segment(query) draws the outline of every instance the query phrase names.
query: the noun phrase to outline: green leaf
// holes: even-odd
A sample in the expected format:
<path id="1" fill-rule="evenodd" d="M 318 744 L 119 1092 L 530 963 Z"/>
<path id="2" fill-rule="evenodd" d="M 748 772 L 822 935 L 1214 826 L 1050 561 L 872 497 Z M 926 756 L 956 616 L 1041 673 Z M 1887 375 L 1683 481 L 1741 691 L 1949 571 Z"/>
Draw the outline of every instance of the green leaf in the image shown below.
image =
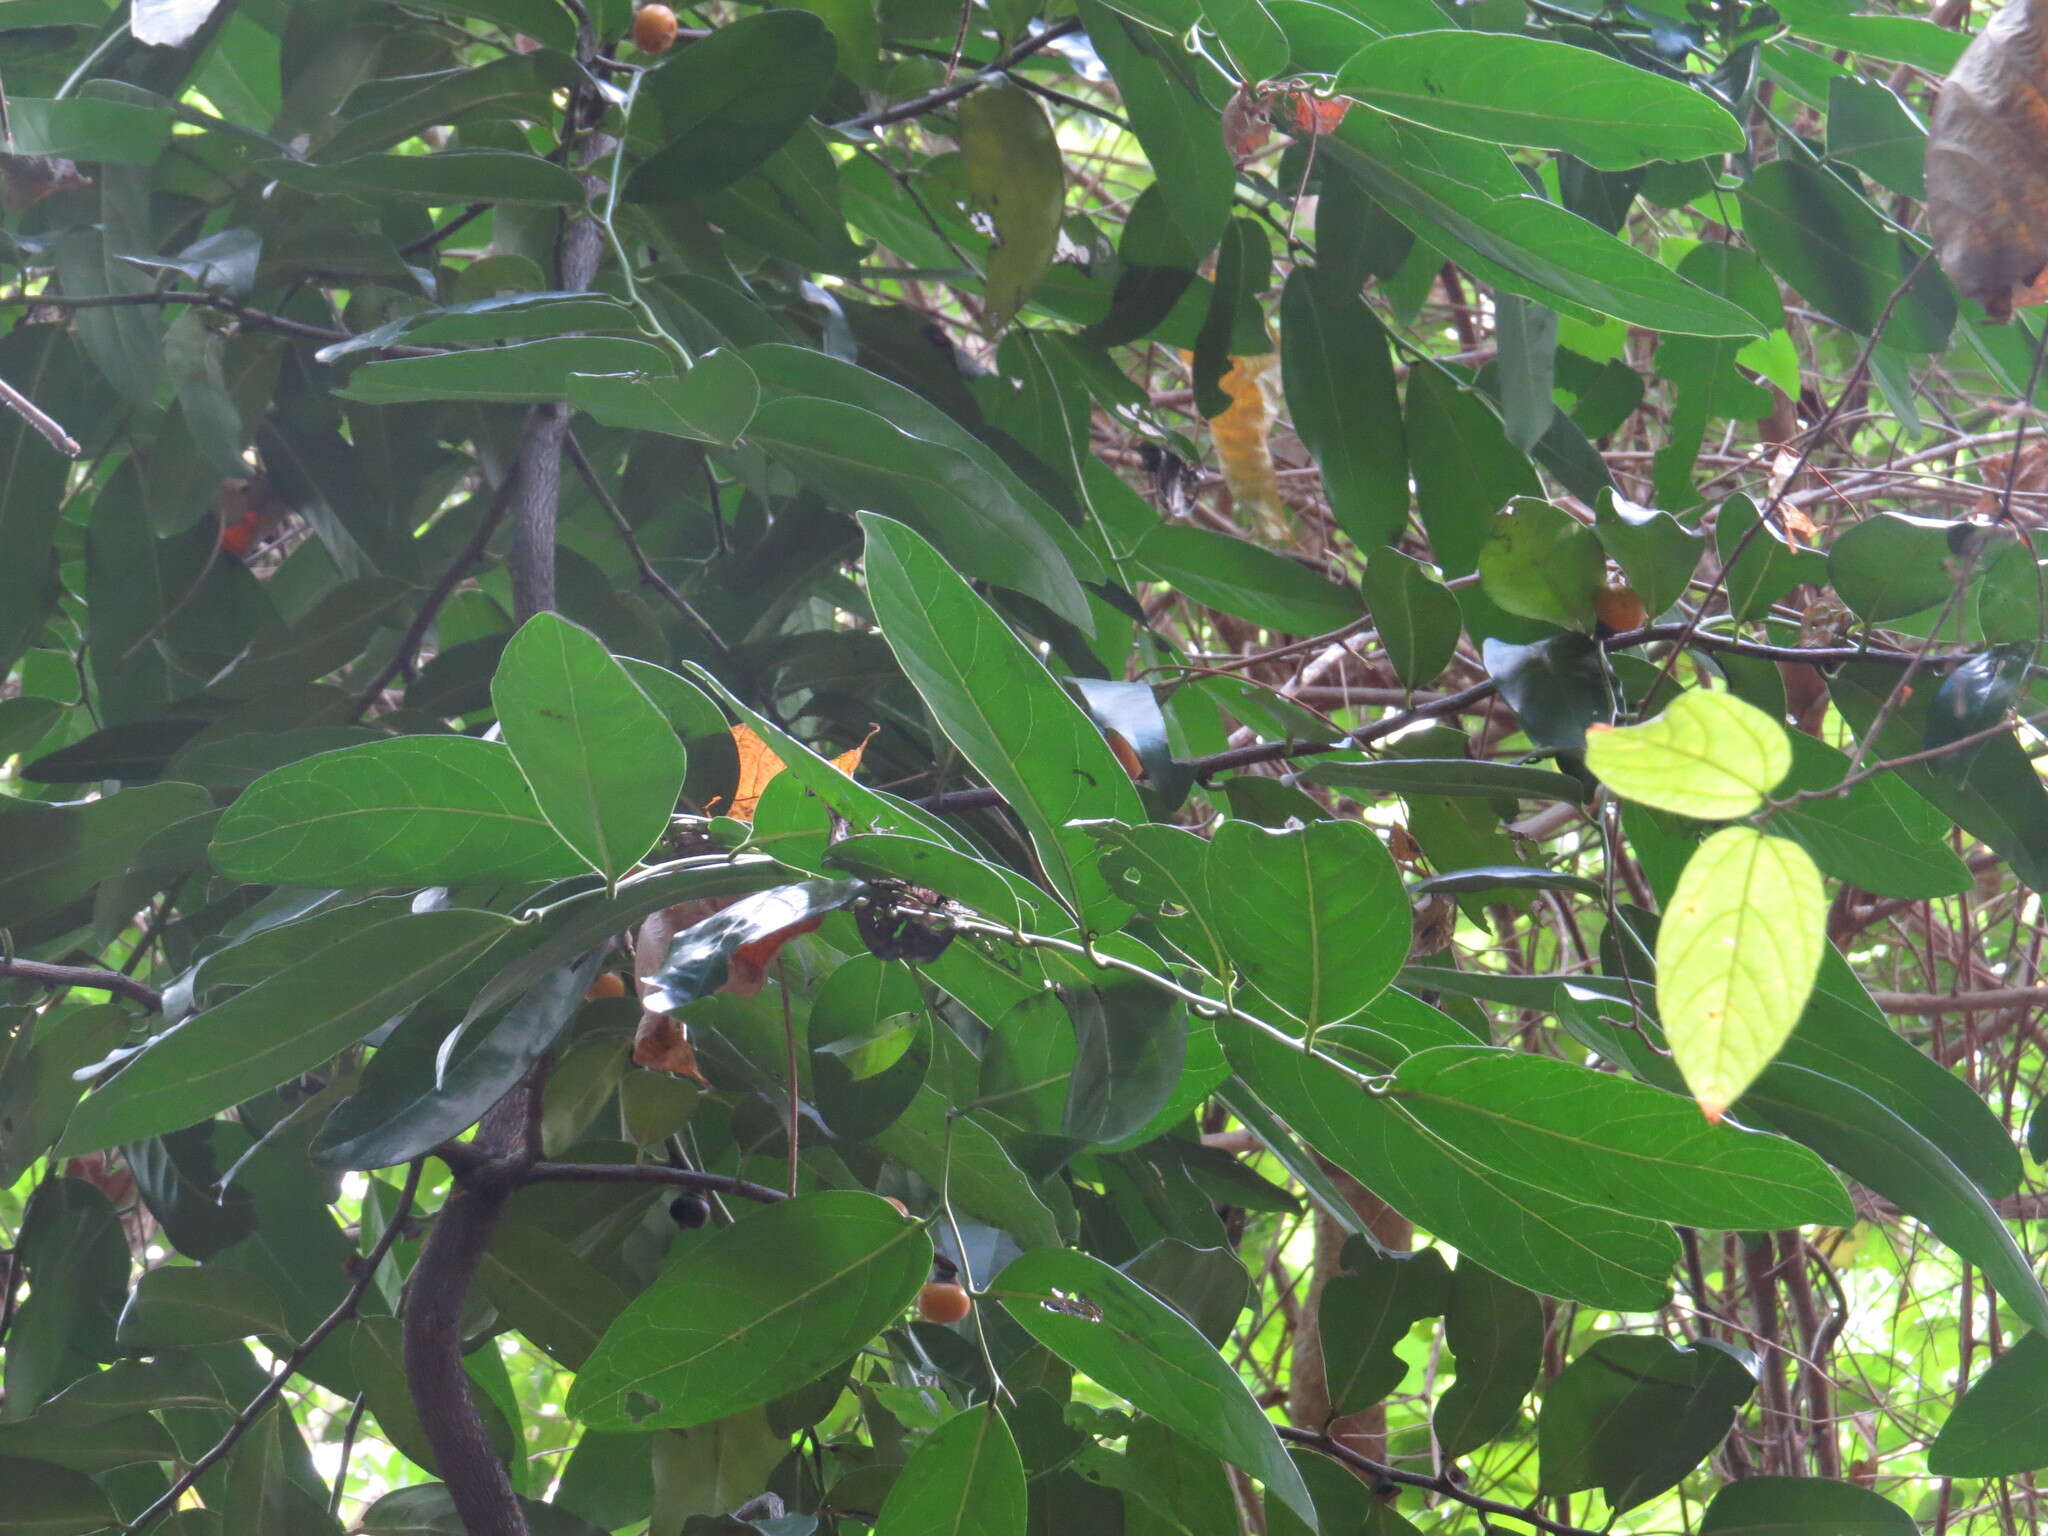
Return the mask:
<path id="1" fill-rule="evenodd" d="M 1790 804 L 1773 816 L 1774 823 L 1807 850 L 1823 873 L 1880 895 L 1916 899 L 1962 894 L 1973 886 L 1975 876 L 1948 844 L 1950 822 L 1893 774 L 1885 773 L 1865 780 L 1839 796 Z M 1825 789 L 1840 783 L 1848 771 L 1849 757 L 1800 731 L 1787 734 L 1793 748 L 1791 772 L 1779 787 L 1788 795 L 1799 791 Z"/>
<path id="2" fill-rule="evenodd" d="M 1538 1427 L 1542 1492 L 1555 1495 L 1599 1486 L 1615 1513 L 1625 1512 L 1672 1486 L 1708 1456 L 1733 1426 L 1735 1413 L 1755 1392 L 1756 1370 L 1751 1358 L 1711 1339 L 1681 1348 L 1660 1337 L 1611 1335 L 1594 1343 L 1548 1386 Z"/>
<path id="3" fill-rule="evenodd" d="M 1314 1527 L 1315 1512 L 1299 1474 L 1243 1381 L 1190 1323 L 1133 1281 L 1089 1255 L 1073 1250 L 1043 1249 L 1017 1257 L 998 1276 L 992 1290 L 1012 1318 L 1034 1338 L 1079 1371 L 1190 1440 L 1263 1482 L 1268 1492 Z"/>
<path id="4" fill-rule="evenodd" d="M 1863 1486 L 1824 1478 L 1759 1475 L 1724 1484 L 1707 1507 L 1698 1528 L 1700 1536 L 1913 1536 L 1918 1524 L 1904 1509 Z"/>
<path id="5" fill-rule="evenodd" d="M 126 1354 L 153 1354 L 168 1349 L 237 1341 L 254 1336 L 288 1340 L 292 1337 L 275 1292 L 258 1276 L 229 1270 L 183 1265 L 158 1267 L 145 1274 L 133 1290 L 117 1327 L 117 1343 Z"/>
<path id="6" fill-rule="evenodd" d="M 1739 192 L 1744 234 L 1768 267 L 1832 320 L 1863 335 L 1872 334 L 1893 292 L 1905 282 L 1921 258 L 1920 248 L 1888 227 L 1876 211 L 1829 170 L 1783 157 L 1755 168 Z M 1883 334 L 1887 344 L 1911 354 L 1943 350 L 1956 317 L 1956 297 L 1946 278 L 1930 262 L 1898 304 Z"/>
<path id="7" fill-rule="evenodd" d="M 369 154 L 336 163 L 315 164 L 286 158 L 263 162 L 261 170 L 288 186 L 314 195 L 353 197 L 367 202 L 397 197 L 445 206 L 481 200 L 497 204 L 576 207 L 586 200 L 579 178 L 560 166 L 531 154 L 489 149 L 461 149 L 421 155 Z"/>
<path id="8" fill-rule="evenodd" d="M 1828 579 L 1840 598 L 1857 616 L 1876 623 L 1897 619 L 1941 604 L 1968 573 L 1966 564 L 1952 558 L 1953 537 L 1962 527 L 1951 521 L 1913 517 L 1895 513 L 1881 513 L 1854 524 L 1838 535 L 1828 553 Z"/>
<path id="9" fill-rule="evenodd" d="M 135 103 L 82 97 L 59 100 L 9 97 L 10 153 L 146 166 L 155 162 L 169 139 L 172 123 L 169 115 Z"/>
<path id="10" fill-rule="evenodd" d="M 427 883 L 457 884 L 557 878 L 587 867 L 548 825 L 509 750 L 497 743 L 453 736 L 396 738 L 316 755 L 268 773 L 251 785 L 224 813 L 209 853 L 220 873 L 251 882 L 367 887 Z"/>
<path id="11" fill-rule="evenodd" d="M 1143 1128 L 1173 1095 L 1185 1061 L 1188 1024 L 1180 1001 L 1137 979 L 1123 979 L 1097 988 L 1063 991 L 1061 997 L 1071 1017 L 1076 1053 L 1061 1130 L 1067 1135 L 1089 1143 L 1115 1143 Z"/>
<path id="12" fill-rule="evenodd" d="M 1770 1229 L 1814 1223 L 1852 1225 L 1856 1215 L 1839 1181 L 1811 1152 L 1793 1142 L 1728 1125 L 1708 1125 L 1685 1100 L 1656 1088 L 1558 1059 L 1480 1046 L 1446 1046 L 1419 1052 L 1400 1064 L 1391 1091 L 1418 1123 L 1466 1155 L 1566 1197 L 1651 1219 L 1707 1228 Z"/>
<path id="13" fill-rule="evenodd" d="M 1365 616 L 1365 607 L 1353 590 L 1330 581 L 1302 563 L 1243 538 L 1186 525 L 1161 525 L 1141 539 L 1131 558 L 1156 578 L 1168 583 L 1202 606 L 1233 614 L 1283 634 L 1317 635 L 1337 630 Z"/>
<path id="14" fill-rule="evenodd" d="M 899 1315 L 928 1276 L 933 1250 L 924 1229 L 872 1194 L 821 1190 L 747 1213 L 694 1246 L 688 1262 L 667 1270 L 633 1300 L 600 1341 L 572 1385 L 566 1410 L 593 1428 L 681 1428 L 708 1423 L 783 1395 L 846 1360 Z"/>
<path id="15" fill-rule="evenodd" d="M 1463 1456 L 1497 1437 L 1514 1423 L 1541 1367 L 1546 1322 L 1538 1297 L 1492 1273 L 1471 1258 L 1461 1256 L 1452 1275 L 1444 1325 L 1445 1341 L 1455 1360 L 1455 1379 L 1437 1401 L 1431 1424 L 1445 1457 Z"/>
<path id="16" fill-rule="evenodd" d="M 950 1419 L 920 1445 L 890 1489 L 875 1526 L 877 1536 L 1022 1536 L 1026 1530 L 1026 1489 L 1023 1463 L 1007 1423 L 991 1404 L 969 1408 Z"/>
<path id="17" fill-rule="evenodd" d="M 1597 499 L 1595 534 L 1608 555 L 1616 561 L 1652 619 L 1665 612 L 1682 596 L 1700 560 L 1705 536 L 1680 524 L 1669 512 L 1649 510 L 1611 495 Z"/>
<path id="18" fill-rule="evenodd" d="M 12 1536 L 85 1536 L 111 1528 L 118 1522 L 113 1507 L 96 1482 L 84 1474 L 41 1461 L 0 1456 L 0 1480 L 9 1490 L 8 1501 L 0 1510 L 0 1532 Z"/>
<path id="19" fill-rule="evenodd" d="M 465 1032 L 459 1045 L 441 1061 L 448 1020 L 432 1011 L 405 1022 L 379 1047 L 353 1093 L 329 1114 L 307 1153 L 314 1163 L 328 1169 L 374 1169 L 397 1165 L 461 1134 L 507 1093 L 553 1045 L 582 1003 L 601 956 L 594 948 L 582 958 L 549 971 L 490 1029 Z"/>
<path id="20" fill-rule="evenodd" d="M 1360 581 L 1361 592 L 1397 680 L 1405 687 L 1420 687 L 1434 681 L 1450 663 L 1464 624 L 1455 597 L 1417 561 L 1390 547 L 1373 551 Z"/>
<path id="21" fill-rule="evenodd" d="M 1531 498 L 1520 498 L 1495 516 L 1477 558 L 1484 593 L 1505 611 L 1568 629 L 1592 630 L 1594 617 L 1593 599 L 1604 583 L 1606 557 L 1590 528 L 1551 503 Z"/>
<path id="22" fill-rule="evenodd" d="M 629 1300 L 616 1281 L 583 1257 L 569 1244 L 535 1224 L 513 1219 L 498 1224 L 477 1273 L 500 1316 L 561 1365 L 573 1371 L 580 1368 Z"/>
<path id="23" fill-rule="evenodd" d="M 725 189 L 763 164 L 789 141 L 822 100 L 834 77 L 838 50 L 832 34 L 815 14 L 790 8 L 739 18 L 665 61 L 648 75 L 640 98 L 659 110 L 661 148 L 634 171 L 626 186 L 627 197 L 643 203 L 702 198 Z"/>
<path id="24" fill-rule="evenodd" d="M 652 1011 L 673 1012 L 726 986 L 736 956 L 765 966 L 782 940 L 816 928 L 826 914 L 845 908 L 868 888 L 859 880 L 811 880 L 777 887 L 744 897 L 674 935 L 659 967 L 645 978 L 644 1001 Z M 740 955 L 751 946 L 760 946 L 752 955 Z"/>
<path id="25" fill-rule="evenodd" d="M 2034 1332 L 2019 1340 L 1970 1386 L 1927 1451 L 1929 1472 L 1943 1477 L 1982 1477 L 2024 1474 L 2048 1465 L 2048 1334 Z"/>
<path id="26" fill-rule="evenodd" d="M 1336 522 L 1361 550 L 1392 543 L 1406 523 L 1410 496 L 1399 403 L 1386 332 L 1352 285 L 1318 268 L 1301 265 L 1289 276 L 1281 301 L 1282 374 L 1290 419 L 1315 460 Z M 1367 583 L 1383 563 L 1392 571 L 1406 559 L 1390 551 L 1371 555 Z M 1367 594 L 1384 640 L 1389 630 L 1379 602 Z"/>
<path id="27" fill-rule="evenodd" d="M 1662 1303 L 1679 1244 L 1667 1226 L 1559 1197 L 1476 1162 L 1451 1143 L 1429 1134 L 1394 1101 L 1364 1094 L 1354 1073 L 1321 1052 L 1307 1053 L 1225 1023 L 1226 1052 L 1254 1092 L 1320 1153 L 1359 1179 L 1402 1214 L 1498 1273 L 1534 1290 L 1622 1310 L 1653 1309 Z M 1354 1028 L 1340 1024 L 1318 1038 L 1338 1049 Z"/>
<path id="28" fill-rule="evenodd" d="M 1317 1323 L 1328 1381 L 1330 1409 L 1336 1414 L 1358 1413 L 1380 1401 L 1402 1384 L 1408 1365 L 1395 1351 L 1416 1321 L 1445 1311 L 1450 1274 L 1440 1251 L 1433 1247 L 1410 1253 L 1377 1254 L 1355 1237 L 1345 1245 L 1342 1270 L 1327 1280 L 1317 1307 Z"/>
<path id="29" fill-rule="evenodd" d="M 1546 769 L 1478 759 L 1417 757 L 1352 762 L 1326 761 L 1313 763 L 1299 774 L 1300 779 L 1340 789 L 1352 798 L 1361 800 L 1387 795 L 1436 795 L 1581 803 L 1588 797 L 1586 787 L 1578 778 Z"/>
<path id="30" fill-rule="evenodd" d="M 1207 912 L 1242 979 L 1310 1032 L 1359 1012 L 1386 988 L 1408 955 L 1412 921 L 1398 871 L 1377 834 L 1362 822 L 1330 820 L 1276 833 L 1240 820 L 1224 821 L 1212 838 L 1207 863 Z"/>
<path id="31" fill-rule="evenodd" d="M 1208 903 L 1207 865 L 1210 843 L 1185 829 L 1152 822 L 1131 826 L 1117 821 L 1082 822 L 1081 826 L 1100 843 L 1099 867 L 1105 881 L 1120 897 L 1161 922 L 1166 936 L 1182 946 L 1213 975 L 1222 975 L 1229 960 Z"/>
<path id="32" fill-rule="evenodd" d="M 1663 1023 L 1675 1060 L 1708 1119 L 1716 1121 L 1775 1056 L 1799 1019 L 1825 949 L 1826 895 L 1811 859 L 1797 844 L 1744 827 L 1728 827 L 1704 841 L 1688 861 L 1658 933 L 1657 964 Z"/>
<path id="33" fill-rule="evenodd" d="M 458 345 L 553 336 L 575 331 L 631 332 L 638 324 L 632 311 L 616 300 L 600 293 L 516 292 L 404 314 L 380 326 L 319 349 L 315 359 L 326 364 L 361 351 L 374 350 L 401 340 L 430 345 Z"/>
<path id="34" fill-rule="evenodd" d="M 1575 750 L 1587 747 L 1589 727 L 1611 721 L 1614 710 L 1614 696 L 1603 653 L 1589 636 L 1573 632 L 1521 646 L 1487 637 L 1481 649 L 1485 667 L 1518 717 L 1522 729 L 1536 748 Z"/>
<path id="35" fill-rule="evenodd" d="M 1516 34 L 1447 29 L 1387 37 L 1370 44 L 1342 66 L 1336 89 L 1391 115 L 1446 132 L 1493 142 L 1564 150 L 1600 170 L 1622 170 L 1660 160 L 1685 160 L 1742 149 L 1745 142 L 1739 122 L 1704 92 L 1590 49 Z"/>
<path id="36" fill-rule="evenodd" d="M 1748 497 L 1738 494 L 1722 503 L 1715 522 L 1715 545 L 1723 564 L 1730 607 L 1736 619 L 1754 618 L 1802 583 L 1824 585 L 1827 579 L 1826 559 L 1818 551 L 1788 547 L 1777 526 L 1765 526 L 1752 536 L 1748 531 L 1760 522 L 1758 511 Z"/>
<path id="37" fill-rule="evenodd" d="M 607 426 L 646 431 L 729 447 L 738 441 L 753 419 L 760 397 L 759 381 L 738 353 L 723 348 L 705 354 L 681 376 L 643 373 L 578 373 L 567 378 L 567 398 L 578 408 Z"/>
<path id="38" fill-rule="evenodd" d="M 416 1485 L 385 1494 L 361 1514 L 358 1530 L 365 1536 L 460 1536 L 464 1523 L 448 1488 L 439 1482 Z M 554 1505 L 519 1497 L 518 1504 L 530 1536 L 602 1536 L 595 1527 Z"/>
<path id="39" fill-rule="evenodd" d="M 507 645 L 492 685 L 492 699 L 505 741 L 540 810 L 559 836 L 613 886 L 655 845 L 674 814 L 685 771 L 684 749 L 661 712 L 593 634 L 551 612 L 528 619 Z"/>
<path id="40" fill-rule="evenodd" d="M 671 355 L 648 342 L 622 337 L 556 336 L 499 347 L 487 347 L 372 363 L 359 367 L 337 395 L 345 399 L 380 405 L 446 401 L 521 404 L 558 402 L 568 396 L 570 375 L 638 374 L 664 378 L 675 373 Z"/>
<path id="41" fill-rule="evenodd" d="M 1460 385 L 1444 368 L 1425 362 L 1411 371 L 1406 395 L 1406 428 L 1416 487 L 1416 505 L 1435 556 L 1447 580 L 1473 572 L 1496 513 L 1514 497 L 1540 495 L 1541 487 L 1529 459 L 1509 442 L 1496 412 L 1483 396 Z"/>
<path id="42" fill-rule="evenodd" d="M 0 1053 L 0 1124 L 8 1127 L 0 1142 L 0 1176 L 14 1182 L 55 1144 L 83 1090 L 73 1074 L 100 1060 L 127 1041 L 134 1016 L 125 1006 L 108 1004 L 54 1010 L 27 1040 L 17 1036 L 10 1050 Z M 146 1199 L 151 1191 L 140 1167 L 136 1174 Z"/>
<path id="43" fill-rule="evenodd" d="M 0 797 L 0 845 L 8 849 L 4 865 L 0 865 L 0 925 L 23 925 L 46 919 L 127 869 L 139 848 L 152 836 L 207 809 L 208 797 L 193 785 L 165 783 L 130 787 L 86 802 L 52 803 Z"/>
<path id="44" fill-rule="evenodd" d="M 116 1077 L 87 1097 L 73 1116 L 59 1151 L 75 1155 L 189 1125 L 310 1070 L 406 1009 L 468 965 L 513 927 L 511 920 L 491 912 L 451 908 L 408 914 L 347 935 L 337 942 L 153 1038 Z"/>
<path id="45" fill-rule="evenodd" d="M 945 1095 L 928 1083 L 919 1089 L 908 1108 L 893 1124 L 873 1137 L 874 1148 L 912 1170 L 934 1188 L 947 1188 L 956 1209 L 1011 1234 L 1022 1246 L 1054 1245 L 1061 1240 L 1056 1220 L 999 1140 L 974 1118 L 955 1115 Z"/>
<path id="46" fill-rule="evenodd" d="M 1145 819 L 1135 789 L 1098 731 L 1039 661 L 930 545 L 904 525 L 869 513 L 860 518 L 868 540 L 867 585 L 876 618 L 899 663 L 950 741 L 1023 820 L 1053 886 L 1091 926 L 1114 929 L 1122 906 L 1095 870 L 1088 836 L 1068 823 L 1092 817 L 1137 822 Z"/>
<path id="47" fill-rule="evenodd" d="M 1792 749 L 1783 726 L 1761 710 L 1730 693 L 1693 689 L 1679 695 L 1659 716 L 1634 726 L 1593 731 L 1588 736 L 1586 765 L 1617 794 L 1661 810 L 1701 820 L 1730 820 L 1754 813 L 1791 770 Z"/>
<path id="48" fill-rule="evenodd" d="M 1000 78 L 971 93 L 957 108 L 960 146 L 966 161 L 967 184 L 975 204 L 990 216 L 995 232 L 984 279 L 989 318 L 997 327 L 1007 323 L 1051 264 L 1058 243 L 1064 207 L 1065 175 L 1059 144 L 1042 103 L 1022 87 Z"/>

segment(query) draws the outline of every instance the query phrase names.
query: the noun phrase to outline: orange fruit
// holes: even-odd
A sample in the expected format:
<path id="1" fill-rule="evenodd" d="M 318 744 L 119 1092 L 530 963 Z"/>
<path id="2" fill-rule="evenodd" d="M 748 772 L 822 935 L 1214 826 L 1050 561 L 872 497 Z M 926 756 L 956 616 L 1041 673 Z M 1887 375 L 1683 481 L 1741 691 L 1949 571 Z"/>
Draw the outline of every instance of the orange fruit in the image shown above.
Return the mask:
<path id="1" fill-rule="evenodd" d="M 632 39 L 637 49 L 646 54 L 657 55 L 667 51 L 674 43 L 678 30 L 678 22 L 674 11 L 666 4 L 650 4 L 640 7 L 635 14 L 632 27 Z"/>
<path id="2" fill-rule="evenodd" d="M 601 972 L 595 978 L 586 993 L 585 1001 L 591 1001 L 625 996 L 627 990 L 624 977 L 619 972 Z"/>
<path id="3" fill-rule="evenodd" d="M 1648 617 L 1643 601 L 1631 587 L 1624 584 L 1604 587 L 1594 595 L 1595 612 L 1600 622 L 1610 630 L 1618 633 L 1637 630 L 1647 626 Z"/>
<path id="4" fill-rule="evenodd" d="M 920 1290 L 917 1301 L 919 1313 L 926 1322 L 942 1325 L 955 1324 L 965 1319 L 972 1310 L 972 1301 L 965 1289 L 957 1283 L 933 1281 L 926 1284 Z"/>

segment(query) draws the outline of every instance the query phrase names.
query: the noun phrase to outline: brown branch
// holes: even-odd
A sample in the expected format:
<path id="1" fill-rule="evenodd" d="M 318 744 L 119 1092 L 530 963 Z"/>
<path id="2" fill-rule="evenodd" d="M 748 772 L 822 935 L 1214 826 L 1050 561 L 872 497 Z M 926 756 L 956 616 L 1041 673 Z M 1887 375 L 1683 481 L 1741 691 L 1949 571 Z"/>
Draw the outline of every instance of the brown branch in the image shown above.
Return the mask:
<path id="1" fill-rule="evenodd" d="M 619 1165 L 536 1162 L 521 1176 L 525 1183 L 642 1183 L 675 1187 L 695 1192 L 727 1195 L 763 1204 L 777 1203 L 787 1197 L 781 1191 L 734 1177 L 657 1164 Z"/>
<path id="2" fill-rule="evenodd" d="M 1022 40 L 995 60 L 983 71 L 963 81 L 957 81 L 896 106 L 858 116 L 838 125 L 843 130 L 872 129 L 925 115 L 967 95 L 996 75 L 1001 74 L 1060 39 L 1082 30 L 1082 21 L 1075 17 L 1054 23 L 1035 35 Z"/>
<path id="3" fill-rule="evenodd" d="M 382 1262 L 405 1230 L 422 1175 L 423 1159 L 411 1162 L 397 1205 L 378 1239 L 364 1259 L 352 1285 L 340 1304 L 285 1357 L 271 1377 L 236 1417 L 218 1441 L 189 1466 L 170 1488 L 124 1529 L 130 1533 L 139 1532 L 172 1511 L 183 1496 L 211 1466 L 220 1460 L 276 1399 L 291 1376 L 341 1324 L 351 1318 L 376 1277 Z M 455 1368 L 460 1378 L 459 1358 Z"/>
<path id="4" fill-rule="evenodd" d="M 1870 994 L 1881 1010 L 1889 1014 L 1928 1017 L 2017 1008 L 2048 1008 L 2048 987 L 2015 987 L 1950 994 L 1927 994 L 1875 991 Z"/>
<path id="5" fill-rule="evenodd" d="M 1422 1489 L 1452 1500 L 1485 1515 L 1522 1522 L 1550 1536 L 1599 1536 L 1592 1530 L 1549 1519 L 1531 1508 L 1513 1505 L 1473 1493 L 1448 1475 L 1435 1475 L 1406 1471 L 1371 1459 L 1321 1432 L 1276 1425 L 1275 1430 L 1282 1439 L 1307 1447 L 1340 1462 L 1361 1473 L 1377 1485 L 1398 1485 Z"/>
<path id="6" fill-rule="evenodd" d="M 157 989 L 122 973 L 98 968 L 65 965 L 18 959 L 0 959 L 0 978 L 15 978 L 48 988 L 78 988 L 108 992 L 135 1001 L 153 1014 L 162 1012 L 162 995 Z"/>
<path id="7" fill-rule="evenodd" d="M 701 612 L 658 572 L 640 544 L 630 522 L 599 476 L 572 430 L 566 436 L 565 447 L 579 476 L 606 512 L 626 549 L 634 561 L 643 582 L 656 590 L 704 636 L 721 657 L 730 657 L 731 649 Z"/>

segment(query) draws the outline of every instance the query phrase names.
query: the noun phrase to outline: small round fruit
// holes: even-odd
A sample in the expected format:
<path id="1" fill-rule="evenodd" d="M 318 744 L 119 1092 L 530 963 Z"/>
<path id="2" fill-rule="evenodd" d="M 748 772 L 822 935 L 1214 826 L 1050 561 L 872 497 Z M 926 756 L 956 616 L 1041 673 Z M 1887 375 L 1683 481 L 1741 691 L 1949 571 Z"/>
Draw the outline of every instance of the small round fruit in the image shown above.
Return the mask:
<path id="1" fill-rule="evenodd" d="M 632 27 L 632 38 L 637 49 L 645 54 L 658 55 L 667 51 L 674 43 L 678 30 L 678 22 L 674 11 L 666 4 L 649 4 L 640 7 L 635 14 Z"/>
<path id="2" fill-rule="evenodd" d="M 1649 622 L 1643 599 L 1628 585 L 1605 586 L 1594 595 L 1594 606 L 1597 617 L 1608 629 L 1617 633 L 1633 631 L 1644 627 Z"/>
<path id="3" fill-rule="evenodd" d="M 619 972 L 603 972 L 596 976 L 586 993 L 585 1001 L 595 1001 L 600 999 L 622 997 L 626 992 L 625 978 Z"/>
<path id="4" fill-rule="evenodd" d="M 925 1321 L 940 1325 L 951 1325 L 963 1321 L 972 1310 L 972 1301 L 965 1289 L 957 1283 L 933 1281 L 924 1285 L 918 1294 L 918 1311 Z"/>
<path id="5" fill-rule="evenodd" d="M 677 1196 L 671 1201 L 668 1209 L 670 1217 L 679 1228 L 690 1230 L 703 1227 L 709 1219 L 710 1211 L 708 1203 L 696 1194 L 684 1193 Z"/>

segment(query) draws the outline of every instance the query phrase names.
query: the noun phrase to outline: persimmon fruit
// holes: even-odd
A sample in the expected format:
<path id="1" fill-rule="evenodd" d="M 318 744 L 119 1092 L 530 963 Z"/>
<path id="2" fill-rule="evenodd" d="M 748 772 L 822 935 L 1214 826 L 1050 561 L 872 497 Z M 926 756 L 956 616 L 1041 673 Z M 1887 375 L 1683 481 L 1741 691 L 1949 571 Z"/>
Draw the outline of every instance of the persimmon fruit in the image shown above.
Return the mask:
<path id="1" fill-rule="evenodd" d="M 636 11 L 632 26 L 632 38 L 635 46 L 642 54 L 657 55 L 665 52 L 674 44 L 678 31 L 678 22 L 674 11 L 668 5 L 656 3 L 642 6 Z"/>
<path id="2" fill-rule="evenodd" d="M 965 1289 L 957 1283 L 934 1281 L 924 1285 L 919 1292 L 917 1302 L 919 1314 L 925 1321 L 940 1325 L 952 1325 L 964 1320 L 971 1312 L 973 1303 Z"/>

